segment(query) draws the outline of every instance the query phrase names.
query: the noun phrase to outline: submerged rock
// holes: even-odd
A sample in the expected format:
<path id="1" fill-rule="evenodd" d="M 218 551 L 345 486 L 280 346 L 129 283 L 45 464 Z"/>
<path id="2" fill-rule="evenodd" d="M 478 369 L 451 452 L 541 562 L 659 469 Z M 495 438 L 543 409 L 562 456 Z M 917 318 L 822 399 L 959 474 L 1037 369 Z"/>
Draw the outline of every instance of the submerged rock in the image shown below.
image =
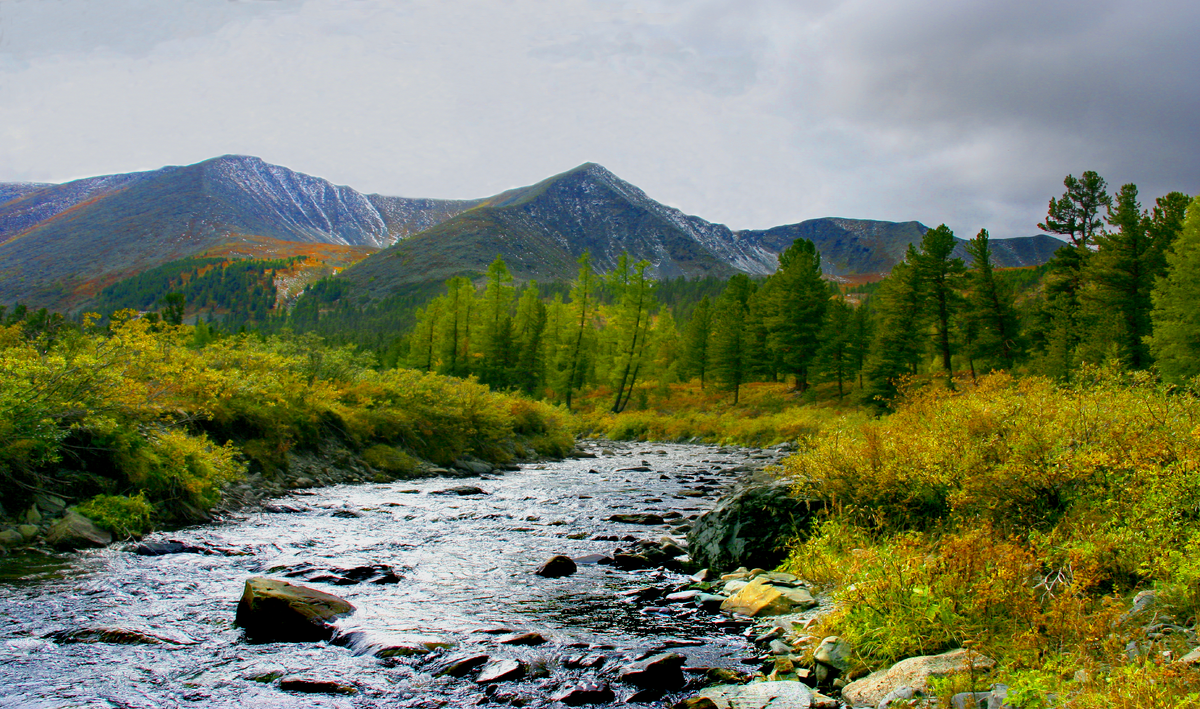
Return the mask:
<path id="1" fill-rule="evenodd" d="M 481 495 L 489 494 L 482 489 L 476 486 L 467 485 L 463 485 L 436 491 L 430 492 L 431 495 L 456 495 L 460 496 Z"/>
<path id="2" fill-rule="evenodd" d="M 305 677 L 285 677 L 280 682 L 280 689 L 286 691 L 294 691 L 298 692 L 337 695 L 351 695 L 357 693 L 357 689 L 352 685 L 334 680 Z"/>
<path id="3" fill-rule="evenodd" d="M 546 561 L 536 572 L 537 575 L 550 578 L 554 578 L 572 575 L 577 571 L 577 563 L 569 557 L 564 555 L 555 555 Z"/>
<path id="4" fill-rule="evenodd" d="M 105 547 L 113 541 L 111 533 L 101 528 L 87 518 L 72 509 L 67 511 L 66 515 L 51 527 L 46 536 L 46 541 L 53 546 L 60 549 L 70 549 L 90 547 Z"/>
<path id="5" fill-rule="evenodd" d="M 246 581 L 244 592 L 237 608 L 235 623 L 246 630 L 247 636 L 256 641 L 299 642 L 329 640 L 333 635 L 333 627 L 327 622 L 354 610 L 353 605 L 339 597 L 299 585 L 263 577 L 254 577 Z"/>
<path id="6" fill-rule="evenodd" d="M 431 668 L 430 673 L 433 677 L 446 676 L 460 678 L 465 676 L 475 669 L 487 663 L 491 658 L 485 654 L 476 654 L 474 655 L 458 655 L 444 659 Z"/>
<path id="7" fill-rule="evenodd" d="M 106 626 L 53 632 L 44 637 L 61 644 L 80 643 L 93 643 L 135 645 L 195 645 L 197 641 L 185 635 L 168 631 L 127 628 L 112 626 Z"/>
<path id="8" fill-rule="evenodd" d="M 188 553 L 195 554 L 201 554 L 205 552 L 204 549 L 175 541 L 162 541 L 160 542 L 144 542 L 139 544 L 132 548 L 132 552 L 141 556 L 159 556 Z"/>
<path id="9" fill-rule="evenodd" d="M 648 525 L 660 525 L 665 524 L 664 518 L 658 514 L 648 513 L 618 513 L 607 517 L 608 521 L 631 524 Z"/>
<path id="10" fill-rule="evenodd" d="M 476 680 L 477 683 L 482 684 L 497 682 L 518 680 L 524 677 L 527 671 L 527 666 L 522 661 L 513 659 L 492 660 L 483 667 Z"/>
<path id="11" fill-rule="evenodd" d="M 589 704 L 609 703 L 615 701 L 615 695 L 611 688 L 605 683 L 598 683 L 587 682 L 573 686 L 565 687 L 551 697 L 552 701 L 557 701 L 569 706 L 577 706 Z"/>

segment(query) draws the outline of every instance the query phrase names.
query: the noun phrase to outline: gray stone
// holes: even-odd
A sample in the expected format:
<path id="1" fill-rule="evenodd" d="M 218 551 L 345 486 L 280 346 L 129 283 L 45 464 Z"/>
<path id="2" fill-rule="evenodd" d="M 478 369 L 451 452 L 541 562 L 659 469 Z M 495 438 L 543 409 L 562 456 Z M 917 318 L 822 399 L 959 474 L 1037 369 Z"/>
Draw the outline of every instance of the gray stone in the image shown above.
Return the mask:
<path id="1" fill-rule="evenodd" d="M 912 687 L 902 686 L 893 690 L 883 697 L 876 706 L 879 709 L 888 709 L 893 706 L 906 706 L 912 700 L 919 695 Z"/>
<path id="2" fill-rule="evenodd" d="M 992 692 L 962 692 L 954 695 L 951 699 L 951 703 L 954 709 L 991 709 Z"/>
<path id="3" fill-rule="evenodd" d="M 739 488 L 722 498 L 715 507 L 698 518 L 688 534 L 689 552 L 695 564 L 712 568 L 726 568 L 749 565 L 771 568 L 777 566 L 786 556 L 785 543 L 793 538 L 806 536 L 814 513 L 820 509 L 821 503 L 798 499 L 791 494 L 791 483 L 782 481 Z"/>
<path id="4" fill-rule="evenodd" d="M 355 608 L 342 598 L 306 587 L 263 577 L 253 577 L 246 582 L 243 595 L 237 607 L 235 623 L 246 630 L 247 636 L 256 641 L 273 642 L 306 642 L 332 639 L 334 628 L 327 622 L 352 612 Z"/>
<path id="5" fill-rule="evenodd" d="M 112 543 L 112 534 L 97 526 L 94 522 L 73 510 L 68 510 L 65 516 L 53 525 L 47 533 L 46 539 L 51 545 L 61 549 L 70 549 L 86 547 L 102 547 Z"/>
<path id="6" fill-rule="evenodd" d="M 987 672 L 996 665 L 994 660 L 975 652 L 960 648 L 939 655 L 915 657 L 904 660 L 885 670 L 878 671 L 847 685 L 842 691 L 843 700 L 854 706 L 875 706 L 893 690 L 906 686 L 923 693 L 928 687 L 928 679 L 962 674 Z"/>
<path id="7" fill-rule="evenodd" d="M 813 706 L 813 693 L 807 686 L 799 682 L 788 681 L 764 682 L 747 685 L 718 685 L 701 690 L 695 699 L 707 699 L 718 709 L 808 709 Z M 697 707 L 708 705 L 698 704 L 691 705 Z"/>
<path id="8" fill-rule="evenodd" d="M 524 677 L 527 671 L 527 666 L 523 662 L 513 659 L 492 660 L 483 667 L 476 680 L 477 683 L 482 684 L 497 682 L 518 680 Z"/>
<path id="9" fill-rule="evenodd" d="M 491 473 L 495 468 L 489 463 L 473 458 L 464 458 L 456 461 L 455 466 L 470 473 L 479 475 Z"/>
<path id="10" fill-rule="evenodd" d="M 776 640 L 771 640 L 768 646 L 768 651 L 774 655 L 786 655 L 791 654 L 794 650 L 794 648 L 781 640 L 775 639 Z"/>
<path id="11" fill-rule="evenodd" d="M 848 660 L 852 651 L 850 644 L 837 636 L 830 636 L 823 639 L 814 652 L 814 660 L 830 666 L 840 671 L 845 671 L 848 666 Z"/>

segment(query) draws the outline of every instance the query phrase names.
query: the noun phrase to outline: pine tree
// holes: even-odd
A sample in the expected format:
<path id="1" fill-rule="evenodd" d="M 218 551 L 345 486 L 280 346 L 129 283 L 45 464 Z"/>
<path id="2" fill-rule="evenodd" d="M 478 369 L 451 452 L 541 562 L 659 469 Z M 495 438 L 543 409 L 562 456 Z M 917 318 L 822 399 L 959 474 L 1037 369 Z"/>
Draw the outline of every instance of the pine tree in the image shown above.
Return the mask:
<path id="1" fill-rule="evenodd" d="M 923 279 L 917 265 L 918 255 L 914 247 L 910 244 L 904 261 L 896 265 L 891 273 L 884 281 L 878 294 L 876 330 L 871 349 L 864 367 L 866 382 L 862 395 L 864 402 L 880 408 L 888 407 L 897 394 L 899 381 L 906 375 L 915 374 L 921 354 L 921 333 L 926 321 L 926 302 L 922 287 Z"/>
<path id="2" fill-rule="evenodd" d="M 993 359 L 1006 369 L 1013 369 L 1016 354 L 1018 326 L 1012 293 L 997 281 L 993 264 L 988 231 L 982 228 L 979 233 L 965 247 L 973 262 L 966 278 L 967 291 L 964 317 L 966 329 L 970 334 L 967 350 L 973 374 L 975 360 Z"/>
<path id="3" fill-rule="evenodd" d="M 733 392 L 733 404 L 738 403 L 741 384 L 749 380 L 754 363 L 751 354 L 750 339 L 752 331 L 746 327 L 750 314 L 750 300 L 756 289 L 754 282 L 744 274 L 736 274 L 730 279 L 724 292 L 718 297 L 713 310 L 713 327 L 711 345 L 711 373 L 722 390 Z"/>
<path id="4" fill-rule="evenodd" d="M 1167 274 L 1157 281 L 1152 295 L 1153 305 L 1152 315 L 1153 335 L 1149 338 L 1149 348 L 1164 379 L 1171 382 L 1182 383 L 1200 375 L 1200 195 L 1188 205 L 1182 229 L 1172 246 L 1166 253 Z"/>
<path id="5" fill-rule="evenodd" d="M 809 385 L 809 370 L 820 346 L 820 334 L 831 293 L 828 285 L 821 277 L 820 256 L 811 240 L 797 239 L 779 257 L 779 267 L 763 288 L 766 308 L 764 318 L 768 333 L 767 346 L 771 357 L 781 370 L 794 375 L 797 391 L 806 391 Z"/>
<path id="6" fill-rule="evenodd" d="M 948 382 L 952 387 L 953 377 L 951 337 L 951 323 L 960 300 L 957 292 L 965 267 L 961 259 L 949 257 L 957 243 L 953 233 L 945 224 L 927 231 L 922 238 L 921 249 L 914 262 L 923 286 L 922 290 L 931 307 L 935 333 L 935 343 Z"/>
<path id="7" fill-rule="evenodd" d="M 699 378 L 701 390 L 705 388 L 705 378 L 709 368 L 710 354 L 709 350 L 713 324 L 712 306 L 708 297 L 704 296 L 693 311 L 692 316 L 684 332 L 684 341 L 683 364 L 688 378 L 695 376 Z"/>

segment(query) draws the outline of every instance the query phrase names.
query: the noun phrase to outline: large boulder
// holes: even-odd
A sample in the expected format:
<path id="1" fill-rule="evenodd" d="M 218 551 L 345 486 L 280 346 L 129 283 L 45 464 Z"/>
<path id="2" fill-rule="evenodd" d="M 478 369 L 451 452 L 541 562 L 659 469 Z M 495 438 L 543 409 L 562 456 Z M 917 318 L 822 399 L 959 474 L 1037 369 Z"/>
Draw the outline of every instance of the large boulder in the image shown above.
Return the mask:
<path id="1" fill-rule="evenodd" d="M 693 563 L 700 567 L 728 569 L 743 566 L 750 568 L 773 568 L 785 558 L 787 540 L 807 533 L 814 513 L 819 510 L 821 503 L 793 497 L 790 483 L 779 481 L 738 488 L 721 499 L 716 507 L 699 517 L 688 534 L 689 552 Z"/>
<path id="2" fill-rule="evenodd" d="M 675 653 L 660 653 L 625 667 L 620 674 L 620 680 L 646 689 L 659 690 L 674 690 L 683 686 L 685 681 L 682 672 L 682 668 L 686 660 L 685 656 Z"/>
<path id="3" fill-rule="evenodd" d="M 875 672 L 844 687 L 842 691 L 843 700 L 853 706 L 876 706 L 892 692 L 902 687 L 910 687 L 917 693 L 924 693 L 929 689 L 928 680 L 955 675 L 983 674 L 995 667 L 995 661 L 979 653 L 960 648 L 939 655 L 908 658 L 887 669 Z"/>
<path id="4" fill-rule="evenodd" d="M 780 615 L 809 608 L 817 604 L 807 590 L 800 588 L 779 588 L 768 583 L 766 579 L 757 578 L 742 588 L 733 596 L 721 602 L 720 610 L 752 617 Z"/>
<path id="5" fill-rule="evenodd" d="M 696 698 L 710 700 L 712 705 L 703 705 L 697 702 L 694 706 L 711 706 L 718 709 L 809 709 L 813 703 L 812 691 L 803 683 L 791 681 L 779 681 L 777 682 L 764 682 L 747 685 L 718 685 L 701 690 Z"/>
<path id="6" fill-rule="evenodd" d="M 91 520 L 72 509 L 67 511 L 64 517 L 54 524 L 46 534 L 46 541 L 53 546 L 60 549 L 72 549 L 88 547 L 102 547 L 112 543 L 112 536 L 110 532 L 99 527 Z"/>
<path id="7" fill-rule="evenodd" d="M 255 641 L 268 642 L 305 642 L 331 639 L 335 629 L 327 622 L 352 612 L 355 608 L 342 598 L 306 587 L 263 577 L 253 577 L 246 582 L 243 595 L 238 605 L 235 621 L 237 625 L 245 629 L 248 637 Z"/>

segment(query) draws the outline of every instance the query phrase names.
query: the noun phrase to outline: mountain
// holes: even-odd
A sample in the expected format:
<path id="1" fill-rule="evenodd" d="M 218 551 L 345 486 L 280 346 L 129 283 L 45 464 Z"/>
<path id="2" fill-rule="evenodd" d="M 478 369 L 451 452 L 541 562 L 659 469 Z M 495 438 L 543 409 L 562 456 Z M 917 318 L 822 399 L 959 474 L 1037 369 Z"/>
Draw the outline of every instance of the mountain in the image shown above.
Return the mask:
<path id="1" fill-rule="evenodd" d="M 822 254 L 823 271 L 830 276 L 885 273 L 904 257 L 908 244 L 918 244 L 928 228 L 916 221 L 900 223 L 825 217 L 769 229 L 735 231 L 654 201 L 640 189 L 593 162 L 527 187 L 506 191 L 363 260 L 338 276 L 353 285 L 355 293 L 377 300 L 424 283 L 439 282 L 456 275 L 479 275 L 498 254 L 518 280 L 571 280 L 577 272 L 576 259 L 587 249 L 598 272 L 610 270 L 622 252 L 651 263 L 650 271 L 655 278 L 714 276 L 725 277 L 739 271 L 757 275 L 773 274 L 780 254 L 798 238 L 811 239 Z M 993 241 L 998 267 L 1035 265 L 1045 262 L 1063 242 L 1045 235 Z M 968 258 L 961 238 L 954 256 Z"/>
<path id="2" fill-rule="evenodd" d="M 920 223 L 821 218 L 763 230 L 733 230 L 660 203 L 598 164 L 588 163 L 535 184 L 477 200 L 414 199 L 363 193 L 251 157 L 230 155 L 187 166 L 82 179 L 63 184 L 0 183 L 0 304 L 19 302 L 58 309 L 81 308 L 104 287 L 157 266 L 191 257 L 252 258 L 305 257 L 282 292 L 292 293 L 318 277 L 352 266 L 339 275 L 359 299 L 380 300 L 461 274 L 479 274 L 499 254 L 519 280 L 569 280 L 575 276 L 577 258 L 587 249 L 598 272 L 611 270 L 621 253 L 649 261 L 654 278 L 714 276 L 724 278 L 738 271 L 762 276 L 774 272 L 779 254 L 798 238 L 812 239 L 822 254 L 824 271 L 830 276 L 887 272 L 928 229 Z M 998 266 L 1036 265 L 1045 261 L 1063 242 L 1043 236 L 994 241 Z"/>
<path id="3" fill-rule="evenodd" d="M 0 267 L 0 303 L 22 301 L 36 306 L 69 307 L 117 280 L 173 260 L 241 246 L 248 256 L 270 257 L 296 251 L 296 243 L 342 247 L 340 257 L 348 263 L 473 206 L 471 201 L 424 200 L 368 195 L 247 156 L 225 156 L 188 166 L 84 179 L 60 185 L 3 185 L 0 191 Z"/>

